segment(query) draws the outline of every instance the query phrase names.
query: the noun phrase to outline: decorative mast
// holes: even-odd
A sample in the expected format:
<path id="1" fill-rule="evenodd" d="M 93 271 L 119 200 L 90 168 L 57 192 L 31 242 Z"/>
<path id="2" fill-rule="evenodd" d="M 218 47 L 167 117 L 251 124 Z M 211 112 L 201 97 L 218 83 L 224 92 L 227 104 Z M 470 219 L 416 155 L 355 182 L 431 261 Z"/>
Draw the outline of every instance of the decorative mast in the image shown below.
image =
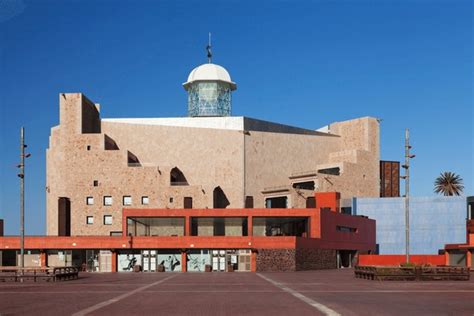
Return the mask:
<path id="1" fill-rule="evenodd" d="M 211 33 L 209 32 L 208 44 L 206 48 L 207 51 L 208 63 L 212 63 L 212 59 L 211 42 Z"/>

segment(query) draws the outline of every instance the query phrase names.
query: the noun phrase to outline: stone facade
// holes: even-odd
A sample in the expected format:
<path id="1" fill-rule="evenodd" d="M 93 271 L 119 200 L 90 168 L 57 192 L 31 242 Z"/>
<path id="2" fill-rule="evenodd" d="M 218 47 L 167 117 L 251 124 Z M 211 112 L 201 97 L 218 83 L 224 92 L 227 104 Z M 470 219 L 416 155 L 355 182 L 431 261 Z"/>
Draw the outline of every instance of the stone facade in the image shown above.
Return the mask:
<path id="1" fill-rule="evenodd" d="M 257 249 L 256 266 L 256 272 L 271 272 L 292 271 L 296 271 L 296 262 L 295 249 Z"/>
<path id="2" fill-rule="evenodd" d="M 296 249 L 258 249 L 256 261 L 257 265 L 257 271 L 266 272 L 298 271 L 309 270 L 332 269 L 337 269 L 337 251 L 333 249 L 305 248 L 298 248 Z"/>
<path id="3" fill-rule="evenodd" d="M 336 250 L 332 249 L 306 248 L 296 249 L 296 271 L 307 270 L 334 269 L 338 268 L 337 267 L 337 254 Z"/>
<path id="4" fill-rule="evenodd" d="M 313 195 L 314 191 L 294 188 L 294 183 L 308 180 L 315 182 L 315 191 L 340 191 L 342 197 L 376 197 L 379 193 L 379 127 L 376 119 L 367 117 L 329 125 L 326 132 L 307 130 L 247 118 L 239 117 L 154 119 L 100 119 L 100 105 L 95 104 L 79 93 L 60 94 L 60 124 L 52 128 L 47 153 L 47 235 L 58 235 L 58 199 L 64 197 L 70 200 L 71 235 L 108 235 L 112 232 L 119 233 L 122 229 L 122 208 L 184 208 L 184 197 L 192 198 L 192 208 L 215 208 L 215 194 L 217 187 L 223 194 L 224 206 L 230 208 L 244 208 L 246 197 L 252 197 L 254 208 L 263 208 L 267 197 L 288 196 L 288 207 L 299 208 L 306 206 L 306 198 Z M 179 170 L 183 176 L 176 184 L 169 177 L 173 170 Z M 328 174 L 320 171 L 329 168 L 339 168 L 339 175 Z M 104 203 L 104 196 L 112 197 L 111 206 Z M 124 196 L 131 196 L 131 204 L 124 205 Z M 106 222 L 104 216 L 112 216 L 112 222 Z M 142 197 L 148 197 L 148 203 L 142 204 Z M 86 221 L 87 216 L 93 218 L 92 223 Z"/>

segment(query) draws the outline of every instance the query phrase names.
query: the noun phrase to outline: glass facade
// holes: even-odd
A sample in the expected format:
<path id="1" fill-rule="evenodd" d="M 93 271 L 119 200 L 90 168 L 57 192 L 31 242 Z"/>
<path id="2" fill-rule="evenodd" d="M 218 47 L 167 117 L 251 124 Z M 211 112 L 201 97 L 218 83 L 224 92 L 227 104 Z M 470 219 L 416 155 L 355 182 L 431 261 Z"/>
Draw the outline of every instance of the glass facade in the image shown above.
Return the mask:
<path id="1" fill-rule="evenodd" d="M 190 87 L 188 91 L 188 114 L 190 117 L 207 116 L 231 116 L 231 89 L 229 84 L 222 82 L 195 82 Z"/>

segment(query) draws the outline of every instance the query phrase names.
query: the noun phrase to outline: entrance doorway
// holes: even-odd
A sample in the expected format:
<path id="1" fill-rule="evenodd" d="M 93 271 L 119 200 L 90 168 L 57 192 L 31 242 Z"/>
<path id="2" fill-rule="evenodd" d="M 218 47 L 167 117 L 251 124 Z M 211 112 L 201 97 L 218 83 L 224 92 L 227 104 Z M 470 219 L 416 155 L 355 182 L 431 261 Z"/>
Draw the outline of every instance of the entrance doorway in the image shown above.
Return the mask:
<path id="1" fill-rule="evenodd" d="M 341 250 L 337 251 L 337 264 L 338 268 L 350 268 L 354 267 L 357 251 L 353 250 Z"/>

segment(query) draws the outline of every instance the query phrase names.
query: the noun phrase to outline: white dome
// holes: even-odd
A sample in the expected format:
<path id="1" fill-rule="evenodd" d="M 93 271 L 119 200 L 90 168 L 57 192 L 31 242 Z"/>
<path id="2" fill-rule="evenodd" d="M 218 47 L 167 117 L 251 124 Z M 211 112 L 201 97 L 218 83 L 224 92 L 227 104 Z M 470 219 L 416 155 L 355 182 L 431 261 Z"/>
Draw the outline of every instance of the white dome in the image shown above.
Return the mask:
<path id="1" fill-rule="evenodd" d="M 182 85 L 187 89 L 187 86 L 193 82 L 198 81 L 219 81 L 229 83 L 231 87 L 231 91 L 236 89 L 236 85 L 231 79 L 230 75 L 226 69 L 221 66 L 212 63 L 208 63 L 199 66 L 193 69 L 189 75 L 187 82 Z"/>

